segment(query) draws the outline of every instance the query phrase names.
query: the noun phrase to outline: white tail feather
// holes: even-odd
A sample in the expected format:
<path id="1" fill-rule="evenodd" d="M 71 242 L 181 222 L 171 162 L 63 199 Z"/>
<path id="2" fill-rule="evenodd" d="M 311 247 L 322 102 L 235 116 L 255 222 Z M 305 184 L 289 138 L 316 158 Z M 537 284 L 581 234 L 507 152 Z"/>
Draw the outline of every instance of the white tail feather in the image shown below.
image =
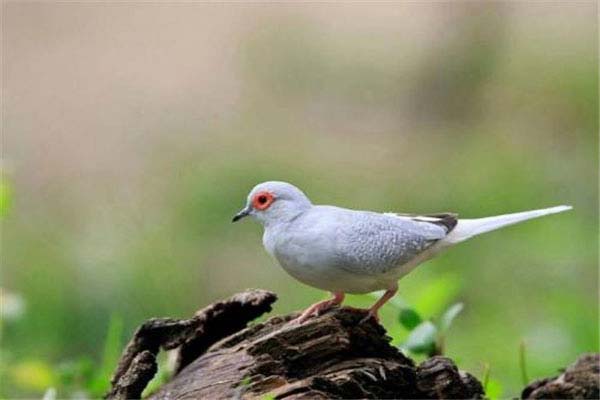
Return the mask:
<path id="1" fill-rule="evenodd" d="M 562 205 L 559 206 L 543 209 L 522 212 L 482 218 L 476 219 L 459 219 L 457 224 L 453 230 L 446 237 L 440 241 L 448 245 L 458 243 L 468 239 L 474 236 L 531 219 L 540 217 L 565 211 L 572 209 L 572 206 Z"/>
<path id="2" fill-rule="evenodd" d="M 570 210 L 572 206 L 562 205 L 545 209 L 536 210 L 476 219 L 459 219 L 457 224 L 451 232 L 444 238 L 440 240 L 405 264 L 401 268 L 397 274 L 397 279 L 407 274 L 417 266 L 423 262 L 433 257 L 437 254 L 451 246 L 466 240 L 474 236 L 531 219 Z"/>

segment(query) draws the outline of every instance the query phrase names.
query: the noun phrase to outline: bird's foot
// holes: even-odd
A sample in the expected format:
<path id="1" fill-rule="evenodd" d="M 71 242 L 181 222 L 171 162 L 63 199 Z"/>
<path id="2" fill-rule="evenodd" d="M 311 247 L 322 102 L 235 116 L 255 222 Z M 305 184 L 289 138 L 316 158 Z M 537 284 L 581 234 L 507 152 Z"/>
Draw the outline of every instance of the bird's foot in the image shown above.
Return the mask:
<path id="1" fill-rule="evenodd" d="M 367 314 L 364 318 L 359 321 L 359 324 L 361 324 L 365 323 L 370 320 L 374 318 L 375 322 L 379 323 L 380 320 L 377 311 L 369 310 L 368 310 Z"/>
<path id="2" fill-rule="evenodd" d="M 299 317 L 294 320 L 295 323 L 300 324 L 304 322 L 313 315 L 319 315 L 324 312 L 336 305 L 339 305 L 343 301 L 344 295 L 343 293 L 334 293 L 334 297 L 331 299 L 325 300 L 314 304 L 305 310 Z"/>
<path id="3" fill-rule="evenodd" d="M 294 320 L 295 323 L 301 324 L 313 315 L 317 316 L 331 308 L 333 305 L 329 301 L 317 303 L 311 306 L 302 313 L 299 317 Z"/>
<path id="4" fill-rule="evenodd" d="M 369 309 L 366 317 L 362 319 L 359 323 L 363 323 L 372 318 L 379 324 L 379 319 L 378 312 L 381 307 L 391 298 L 396 294 L 397 290 L 397 286 L 393 286 L 392 288 L 388 289 L 380 299 Z"/>

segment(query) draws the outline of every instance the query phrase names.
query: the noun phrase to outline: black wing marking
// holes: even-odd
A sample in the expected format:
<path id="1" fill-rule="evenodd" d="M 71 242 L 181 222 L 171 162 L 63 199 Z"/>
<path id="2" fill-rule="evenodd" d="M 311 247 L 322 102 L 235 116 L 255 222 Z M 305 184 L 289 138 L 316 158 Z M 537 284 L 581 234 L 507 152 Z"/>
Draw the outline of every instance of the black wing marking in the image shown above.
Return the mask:
<path id="1" fill-rule="evenodd" d="M 396 215 L 410 218 L 416 221 L 426 222 L 434 224 L 445 227 L 448 233 L 454 229 L 458 222 L 458 214 L 454 213 L 447 212 L 445 213 L 439 213 L 419 215 L 413 214 L 396 214 Z"/>

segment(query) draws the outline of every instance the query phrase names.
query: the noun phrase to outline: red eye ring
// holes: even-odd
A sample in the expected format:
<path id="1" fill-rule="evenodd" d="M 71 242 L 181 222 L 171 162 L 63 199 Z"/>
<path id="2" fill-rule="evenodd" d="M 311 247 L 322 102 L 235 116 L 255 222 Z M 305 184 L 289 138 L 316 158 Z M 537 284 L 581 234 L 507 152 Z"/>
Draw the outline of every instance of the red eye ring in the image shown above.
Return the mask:
<path id="1" fill-rule="evenodd" d="M 256 193 L 252 199 L 252 207 L 258 210 L 266 210 L 273 202 L 275 198 L 274 197 L 270 192 L 264 191 L 262 192 Z"/>

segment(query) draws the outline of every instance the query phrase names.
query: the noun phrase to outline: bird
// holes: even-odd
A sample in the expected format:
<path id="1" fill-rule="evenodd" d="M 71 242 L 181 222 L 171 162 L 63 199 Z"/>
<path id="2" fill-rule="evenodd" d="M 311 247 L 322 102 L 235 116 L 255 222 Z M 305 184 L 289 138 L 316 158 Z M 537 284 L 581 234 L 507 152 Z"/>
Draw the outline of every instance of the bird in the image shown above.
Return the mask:
<path id="1" fill-rule="evenodd" d="M 397 293 L 399 280 L 419 265 L 450 247 L 478 235 L 531 219 L 570 210 L 571 206 L 567 205 L 474 219 L 459 219 L 456 213 L 441 213 L 424 215 L 362 211 L 327 205 L 314 205 L 300 189 L 290 183 L 279 181 L 268 181 L 256 185 L 248 194 L 245 207 L 233 217 L 232 223 L 250 215 L 264 226 L 262 242 L 265 248 L 288 274 L 302 283 L 332 293 L 332 298 L 315 303 L 302 312 L 296 321 L 300 323 L 335 306 L 341 305 L 346 294 L 361 294 L 384 290 L 384 294 L 369 308 L 363 321 L 372 318 L 379 322 L 378 313 L 381 307 Z"/>

